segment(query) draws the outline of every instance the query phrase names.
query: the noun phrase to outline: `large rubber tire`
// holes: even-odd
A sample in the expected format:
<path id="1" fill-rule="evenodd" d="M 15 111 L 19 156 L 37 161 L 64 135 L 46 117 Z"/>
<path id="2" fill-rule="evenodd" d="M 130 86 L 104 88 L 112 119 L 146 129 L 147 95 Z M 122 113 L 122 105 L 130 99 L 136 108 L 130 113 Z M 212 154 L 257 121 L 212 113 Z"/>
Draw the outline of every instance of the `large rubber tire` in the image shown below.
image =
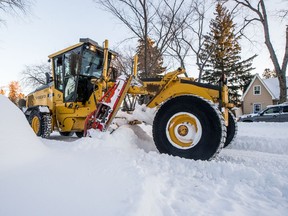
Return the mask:
<path id="1" fill-rule="evenodd" d="M 226 136 L 226 129 L 223 117 L 217 107 L 208 101 L 199 97 L 186 95 L 184 96 L 180 96 L 169 100 L 160 107 L 154 119 L 153 126 L 153 138 L 156 146 L 160 153 L 164 153 L 189 159 L 199 160 L 210 160 L 223 148 Z"/>
<path id="2" fill-rule="evenodd" d="M 28 119 L 28 121 L 36 135 L 44 138 L 48 138 L 50 136 L 51 132 L 51 116 L 48 114 L 43 114 L 36 110 L 35 110 L 33 111 L 32 111 Z"/>
<path id="3" fill-rule="evenodd" d="M 229 116 L 228 119 L 229 125 L 228 123 L 227 131 L 227 135 L 226 140 L 224 144 L 224 148 L 226 147 L 233 142 L 237 134 L 238 128 L 238 127 L 235 116 L 234 115 L 231 111 L 229 111 L 228 116 Z"/>
<path id="4" fill-rule="evenodd" d="M 73 135 L 75 133 L 73 132 L 59 132 L 61 136 L 65 136 L 69 137 Z"/>

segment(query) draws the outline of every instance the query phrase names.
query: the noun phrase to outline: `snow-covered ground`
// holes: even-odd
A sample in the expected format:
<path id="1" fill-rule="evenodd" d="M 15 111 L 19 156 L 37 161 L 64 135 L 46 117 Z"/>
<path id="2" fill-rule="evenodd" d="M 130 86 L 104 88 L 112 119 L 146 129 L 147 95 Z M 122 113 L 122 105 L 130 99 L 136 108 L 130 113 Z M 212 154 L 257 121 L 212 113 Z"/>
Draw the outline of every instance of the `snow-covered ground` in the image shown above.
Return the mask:
<path id="1" fill-rule="evenodd" d="M 43 139 L 35 136 L 21 111 L 17 108 L 6 98 L 0 95 L 0 216 L 66 216 L 125 215 L 138 216 L 207 215 L 268 215 L 279 216 L 288 215 L 288 123 L 240 123 L 237 139 L 229 148 L 223 149 L 217 158 L 211 161 L 194 161 L 157 153 L 151 137 L 151 126 L 143 124 L 134 126 L 128 125 L 123 125 L 112 134 L 106 133 L 94 132 L 92 138 L 63 138 L 54 133 L 50 139 Z"/>

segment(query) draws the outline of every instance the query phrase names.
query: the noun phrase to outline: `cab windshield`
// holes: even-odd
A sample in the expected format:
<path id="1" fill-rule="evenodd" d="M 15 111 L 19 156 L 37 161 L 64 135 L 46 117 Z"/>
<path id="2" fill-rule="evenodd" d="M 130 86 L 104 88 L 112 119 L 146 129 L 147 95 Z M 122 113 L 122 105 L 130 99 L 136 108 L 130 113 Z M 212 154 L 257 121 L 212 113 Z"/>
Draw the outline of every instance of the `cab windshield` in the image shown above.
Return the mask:
<path id="1" fill-rule="evenodd" d="M 91 82 L 91 78 L 101 78 L 103 72 L 104 60 L 104 54 L 103 50 L 93 49 L 88 45 L 84 44 L 83 46 L 73 49 L 54 57 L 53 62 L 54 66 L 55 88 L 62 92 L 63 92 L 63 98 L 64 102 L 84 102 L 88 100 L 93 91 L 94 86 Z M 108 58 L 108 63 L 110 62 L 111 56 L 110 54 Z"/>
<path id="2" fill-rule="evenodd" d="M 81 69 L 80 74 L 81 75 L 99 78 L 101 77 L 103 68 L 103 60 L 104 56 L 103 52 L 97 50 L 96 53 L 89 50 L 85 49 L 83 53 Z"/>

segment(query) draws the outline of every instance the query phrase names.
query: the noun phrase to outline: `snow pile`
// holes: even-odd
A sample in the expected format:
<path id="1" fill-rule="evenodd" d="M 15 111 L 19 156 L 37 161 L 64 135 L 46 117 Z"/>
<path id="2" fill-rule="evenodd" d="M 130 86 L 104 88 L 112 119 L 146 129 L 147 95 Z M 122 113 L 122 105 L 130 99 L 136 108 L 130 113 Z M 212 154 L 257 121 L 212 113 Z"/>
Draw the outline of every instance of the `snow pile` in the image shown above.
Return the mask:
<path id="1" fill-rule="evenodd" d="M 138 120 L 143 122 L 146 124 L 152 125 L 153 123 L 154 117 L 156 113 L 156 108 L 149 108 L 144 105 L 140 105 L 136 104 L 135 110 L 133 113 L 129 114 L 128 113 L 119 111 L 117 115 L 118 119 L 119 118 L 123 117 L 128 121 Z"/>
<path id="2" fill-rule="evenodd" d="M 24 115 L 19 108 L 14 105 L 6 96 L 0 95 L 0 169 L 7 169 L 12 166 L 19 165 L 27 162 L 31 162 L 42 157 L 46 153 L 47 149 L 42 143 L 36 136 L 29 125 Z"/>
<path id="3" fill-rule="evenodd" d="M 287 141 L 288 136 L 287 131 L 288 133 L 288 122 L 278 123 L 268 123 L 264 122 L 254 123 L 249 123 L 239 122 L 239 132 L 236 142 L 232 144 L 229 148 L 255 151 L 267 152 L 271 153 L 288 155 L 288 139 Z"/>
<path id="4" fill-rule="evenodd" d="M 287 215 L 288 203 L 288 155 L 287 148 L 288 142 L 287 123 L 264 124 L 264 123 L 239 124 L 239 136 L 228 149 L 223 149 L 219 156 L 213 161 L 195 161 L 159 154 L 153 142 L 151 125 L 147 124 L 135 125 L 122 124 L 114 133 L 93 131 L 92 138 L 63 137 L 60 140 L 55 132 L 50 139 L 37 138 L 29 134 L 31 130 L 24 117 L 12 108 L 10 103 L 5 102 L 5 106 L 10 106 L 3 109 L 1 97 L 1 110 L 7 110 L 5 116 L 17 116 L 18 124 L 24 126 L 16 129 L 20 134 L 25 132 L 26 138 L 17 139 L 13 136 L 2 134 L 6 141 L 0 143 L 1 149 L 7 149 L 5 155 L 18 161 L 23 161 L 11 151 L 25 145 L 25 154 L 33 156 L 47 152 L 46 156 L 22 165 L 13 167 L 6 164 L 0 165 L 7 170 L 0 170 L 0 216 L 20 216 L 24 215 L 35 216 L 61 216 L 65 215 L 74 216 L 107 215 L 144 216 L 149 215 L 154 216 L 197 215 L 202 216 L 217 215 L 247 215 L 251 216 L 266 215 Z M 145 114 L 140 109 L 132 116 L 128 117 L 131 121 Z M 0 124 L 0 131 L 13 127 L 10 120 L 7 124 Z"/>

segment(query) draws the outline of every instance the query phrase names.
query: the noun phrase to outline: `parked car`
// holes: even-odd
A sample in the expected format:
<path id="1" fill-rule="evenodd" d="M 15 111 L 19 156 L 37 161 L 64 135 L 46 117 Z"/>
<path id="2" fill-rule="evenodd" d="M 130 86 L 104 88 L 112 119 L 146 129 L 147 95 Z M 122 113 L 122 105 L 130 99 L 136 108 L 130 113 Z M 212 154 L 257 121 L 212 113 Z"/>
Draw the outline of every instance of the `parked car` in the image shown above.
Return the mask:
<path id="1" fill-rule="evenodd" d="M 240 116 L 238 121 L 243 122 L 288 122 L 288 104 L 286 101 L 286 103 L 275 105 L 268 106 L 267 108 L 255 114 L 251 114 Z"/>

